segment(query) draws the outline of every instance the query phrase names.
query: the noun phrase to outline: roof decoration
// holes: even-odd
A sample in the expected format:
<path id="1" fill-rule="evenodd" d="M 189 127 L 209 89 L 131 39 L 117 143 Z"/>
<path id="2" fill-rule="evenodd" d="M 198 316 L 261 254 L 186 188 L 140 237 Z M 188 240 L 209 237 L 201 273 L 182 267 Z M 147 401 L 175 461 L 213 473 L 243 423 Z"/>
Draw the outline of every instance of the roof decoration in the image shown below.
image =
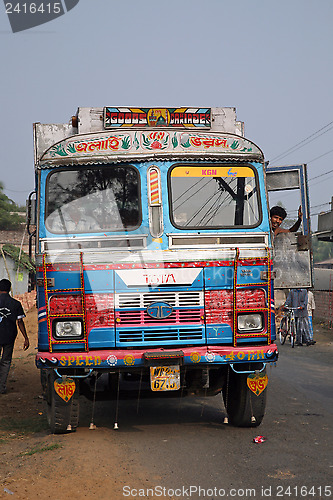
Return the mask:
<path id="1" fill-rule="evenodd" d="M 105 158 L 112 162 L 113 158 L 117 161 L 127 161 L 136 157 L 157 156 L 180 156 L 194 157 L 198 155 L 203 156 L 210 156 L 256 158 L 263 159 L 263 153 L 254 143 L 242 137 L 233 134 L 213 133 L 202 133 L 187 131 L 174 131 L 170 132 L 165 130 L 143 131 L 134 130 L 124 132 L 118 131 L 114 133 L 106 132 L 74 136 L 59 142 L 47 150 L 41 158 L 41 162 L 56 160 L 64 160 L 60 163 L 67 164 L 71 159 L 75 163 L 79 163 L 83 160 L 97 159 L 101 156 L 105 162 Z"/>

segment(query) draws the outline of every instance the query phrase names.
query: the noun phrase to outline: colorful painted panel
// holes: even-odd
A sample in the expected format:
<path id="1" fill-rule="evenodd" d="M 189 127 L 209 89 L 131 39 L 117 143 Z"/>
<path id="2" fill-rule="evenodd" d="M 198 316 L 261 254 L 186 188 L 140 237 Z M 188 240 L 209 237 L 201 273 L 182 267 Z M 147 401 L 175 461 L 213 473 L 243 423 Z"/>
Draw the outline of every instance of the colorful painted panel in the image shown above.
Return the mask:
<path id="1" fill-rule="evenodd" d="M 211 126 L 211 108 L 146 108 L 104 107 L 104 127 L 107 129 L 117 127 L 161 127 L 194 128 L 201 128 L 209 129 Z"/>
<path id="2" fill-rule="evenodd" d="M 189 167 L 175 167 L 171 173 L 171 177 L 198 177 L 196 178 L 205 177 L 254 177 L 254 172 L 251 168 L 238 166 L 236 167 L 219 167 L 205 168 L 194 166 Z"/>
<path id="3" fill-rule="evenodd" d="M 121 349 L 117 350 L 101 350 L 88 353 L 65 352 L 57 353 L 38 352 L 36 359 L 37 367 L 73 367 L 92 368 L 97 367 L 104 368 L 124 366 L 128 365 L 143 366 L 145 362 L 143 358 L 141 349 Z M 242 347 L 218 346 L 204 346 L 182 347 L 182 351 L 184 355 L 184 365 L 191 365 L 200 363 L 223 364 L 251 362 L 276 362 L 278 355 L 277 345 L 273 344 L 265 346 Z M 149 352 L 161 353 L 160 349 L 150 349 Z"/>
<path id="4" fill-rule="evenodd" d="M 92 328 L 110 328 L 114 326 L 114 315 L 113 296 L 109 294 L 88 294 L 85 296 L 86 316 L 88 333 Z M 53 295 L 50 300 L 50 314 L 54 317 L 69 317 L 82 314 L 82 300 L 80 295 Z"/>
<path id="5" fill-rule="evenodd" d="M 230 134 L 183 132 L 178 131 L 170 132 L 163 130 L 150 132 L 134 130 L 121 133 L 106 132 L 97 134 L 75 136 L 59 142 L 46 151 L 42 158 L 42 161 L 56 159 L 67 158 L 108 157 L 126 155 L 130 156 L 144 154 L 148 152 L 158 153 L 160 152 L 201 154 L 210 153 L 217 153 L 229 156 L 253 156 L 263 159 L 263 154 L 258 147 L 244 138 Z"/>
<path id="6" fill-rule="evenodd" d="M 233 290 L 213 290 L 205 292 L 206 316 L 206 324 L 228 324 L 232 327 L 233 315 Z M 237 312 L 265 310 L 266 306 L 266 298 L 264 290 L 260 289 L 251 289 L 247 290 L 237 290 L 237 302 L 236 306 Z"/>

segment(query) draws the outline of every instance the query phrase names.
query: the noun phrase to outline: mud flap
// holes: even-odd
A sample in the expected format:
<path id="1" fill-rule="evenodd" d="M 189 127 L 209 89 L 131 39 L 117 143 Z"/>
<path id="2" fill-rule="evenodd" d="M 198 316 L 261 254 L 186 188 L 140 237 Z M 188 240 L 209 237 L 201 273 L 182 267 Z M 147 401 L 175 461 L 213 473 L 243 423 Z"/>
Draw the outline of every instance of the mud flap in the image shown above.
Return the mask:
<path id="1" fill-rule="evenodd" d="M 268 379 L 266 373 L 266 369 L 259 374 L 249 375 L 245 373 L 236 373 L 229 367 L 225 385 L 223 388 L 223 398 L 229 421 L 230 424 L 239 427 L 256 427 L 260 425 L 265 414 L 267 386 Z"/>
<path id="2" fill-rule="evenodd" d="M 59 434 L 68 432 L 75 431 L 78 425 L 79 419 L 79 384 L 72 379 L 68 378 L 59 378 L 53 371 L 48 375 L 47 388 L 47 417 L 51 432 L 55 434 Z"/>

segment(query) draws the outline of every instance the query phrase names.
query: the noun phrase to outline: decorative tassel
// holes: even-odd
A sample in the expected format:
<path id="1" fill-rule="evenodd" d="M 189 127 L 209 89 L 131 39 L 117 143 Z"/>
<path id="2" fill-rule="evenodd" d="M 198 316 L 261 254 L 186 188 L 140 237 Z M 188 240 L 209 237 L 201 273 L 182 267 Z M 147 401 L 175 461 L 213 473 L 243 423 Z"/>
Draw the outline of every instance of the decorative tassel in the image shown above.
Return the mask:
<path id="1" fill-rule="evenodd" d="M 251 423 L 255 423 L 256 421 L 256 420 L 255 416 L 252 415 L 251 419 Z"/>
<path id="2" fill-rule="evenodd" d="M 91 421 L 89 428 L 89 430 L 95 430 L 96 429 L 96 425 L 92 422 Z"/>
<path id="3" fill-rule="evenodd" d="M 67 431 L 72 431 L 72 427 L 70 423 L 67 427 Z"/>
<path id="4" fill-rule="evenodd" d="M 114 425 L 114 430 L 118 430 L 118 425 L 116 421 Z"/>
<path id="5" fill-rule="evenodd" d="M 225 417 L 223 422 L 224 424 L 228 424 L 228 417 Z"/>

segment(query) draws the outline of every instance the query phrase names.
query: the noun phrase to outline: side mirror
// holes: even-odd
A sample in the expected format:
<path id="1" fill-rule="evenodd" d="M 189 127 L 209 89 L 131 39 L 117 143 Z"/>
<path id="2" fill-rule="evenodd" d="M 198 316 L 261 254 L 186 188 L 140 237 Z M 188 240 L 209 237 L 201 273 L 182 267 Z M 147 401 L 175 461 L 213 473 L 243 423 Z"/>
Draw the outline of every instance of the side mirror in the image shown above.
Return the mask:
<path id="1" fill-rule="evenodd" d="M 36 226 L 37 221 L 36 198 L 32 198 L 37 193 L 34 191 L 29 194 L 28 200 L 26 202 L 26 220 L 27 230 L 29 237 L 29 257 L 32 262 L 32 242 L 36 235 L 36 227 L 31 229 L 30 225 Z"/>
<path id="2" fill-rule="evenodd" d="M 26 202 L 26 220 L 28 229 L 28 233 L 30 234 L 29 230 L 29 226 L 32 225 L 36 225 L 36 219 L 37 221 L 36 212 L 36 198 L 32 198 L 32 196 L 36 194 L 34 190 L 33 192 L 30 193 L 28 198 Z"/>

